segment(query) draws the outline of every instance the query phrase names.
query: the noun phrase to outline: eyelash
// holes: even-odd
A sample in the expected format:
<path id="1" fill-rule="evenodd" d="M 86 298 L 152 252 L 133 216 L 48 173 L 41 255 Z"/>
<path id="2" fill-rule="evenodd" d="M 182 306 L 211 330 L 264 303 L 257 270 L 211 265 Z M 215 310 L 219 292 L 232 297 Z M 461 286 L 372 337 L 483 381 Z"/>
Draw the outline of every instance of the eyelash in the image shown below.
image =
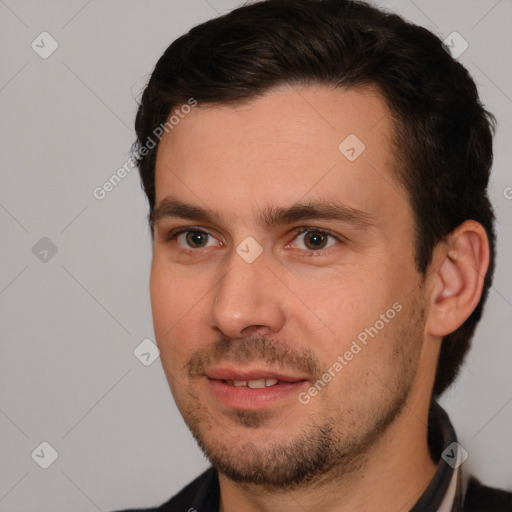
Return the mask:
<path id="1" fill-rule="evenodd" d="M 312 232 L 328 236 L 335 239 L 338 243 L 343 243 L 347 241 L 339 235 L 336 235 L 327 230 L 314 227 L 308 227 L 306 226 L 294 229 L 295 236 L 293 240 L 295 240 L 301 234 Z M 188 226 L 184 228 L 178 228 L 169 233 L 164 241 L 166 243 L 170 243 L 176 240 L 179 235 L 183 233 L 194 232 L 199 232 L 215 238 L 212 234 L 200 227 Z M 325 254 L 333 246 L 323 249 L 304 251 L 309 256 L 313 257 L 321 253 Z M 196 251 L 199 249 L 189 248 L 181 248 L 184 250 L 192 251 Z"/>

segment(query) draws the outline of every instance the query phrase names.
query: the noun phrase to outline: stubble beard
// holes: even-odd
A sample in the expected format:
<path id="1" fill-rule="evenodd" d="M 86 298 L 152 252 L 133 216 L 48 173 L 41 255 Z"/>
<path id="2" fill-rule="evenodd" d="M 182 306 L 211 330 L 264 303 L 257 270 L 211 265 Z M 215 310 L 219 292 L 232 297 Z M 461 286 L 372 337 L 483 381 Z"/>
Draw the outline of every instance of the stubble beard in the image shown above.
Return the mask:
<path id="1" fill-rule="evenodd" d="M 357 424 L 342 417 L 336 415 L 332 402 L 326 401 L 322 413 L 314 416 L 323 420 L 305 424 L 292 439 L 273 441 L 271 433 L 263 443 L 257 429 L 265 426 L 274 415 L 268 411 L 248 412 L 233 412 L 231 416 L 236 425 L 245 427 L 246 442 L 238 443 L 230 442 L 230 436 L 201 404 L 199 397 L 189 393 L 188 400 L 177 402 L 184 419 L 202 451 L 218 471 L 238 484 L 258 487 L 270 491 L 289 490 L 306 485 L 323 485 L 335 480 L 353 476 L 363 469 L 370 450 L 377 440 L 402 413 L 414 383 L 421 343 L 418 337 L 422 331 L 423 311 L 417 304 L 408 311 L 413 317 L 395 333 L 394 360 L 387 363 L 395 366 L 397 370 L 390 382 L 382 382 L 383 392 L 379 398 L 370 397 L 371 403 L 362 411 L 344 411 L 346 418 L 357 418 Z M 253 347 L 260 356 L 267 341 L 253 339 L 246 342 L 240 350 L 245 353 Z M 278 431 L 287 422 L 285 417 L 274 430 Z M 221 441 L 214 437 L 217 428 L 220 433 Z M 417 345 L 416 349 L 412 352 L 411 345 Z M 315 362 L 309 361 L 310 366 Z"/>

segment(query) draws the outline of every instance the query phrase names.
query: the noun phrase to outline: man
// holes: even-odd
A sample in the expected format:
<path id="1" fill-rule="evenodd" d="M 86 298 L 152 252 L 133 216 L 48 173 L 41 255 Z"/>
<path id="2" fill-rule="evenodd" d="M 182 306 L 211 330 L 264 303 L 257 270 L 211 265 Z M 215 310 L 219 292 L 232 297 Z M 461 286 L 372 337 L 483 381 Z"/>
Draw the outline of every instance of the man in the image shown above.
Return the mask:
<path id="1" fill-rule="evenodd" d="M 512 510 L 512 494 L 486 487 L 462 472 L 463 452 L 447 416 L 435 400 L 455 378 L 479 319 L 491 283 L 494 264 L 494 216 L 486 193 L 492 159 L 492 116 L 480 105 L 474 81 L 431 32 L 363 3 L 345 0 L 268 0 L 246 6 L 196 27 L 173 43 L 160 58 L 143 95 L 136 122 L 139 169 L 150 206 L 150 222 L 154 240 L 151 289 L 154 326 L 162 363 L 179 410 L 213 466 L 158 510 L 181 511 L 391 511 Z"/>

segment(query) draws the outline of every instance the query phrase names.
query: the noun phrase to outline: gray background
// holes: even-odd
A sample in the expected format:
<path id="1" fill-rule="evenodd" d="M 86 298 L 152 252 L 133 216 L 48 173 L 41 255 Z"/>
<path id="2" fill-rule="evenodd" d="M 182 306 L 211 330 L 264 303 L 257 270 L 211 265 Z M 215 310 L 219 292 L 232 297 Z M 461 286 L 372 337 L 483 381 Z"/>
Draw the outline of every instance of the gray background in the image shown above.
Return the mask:
<path id="1" fill-rule="evenodd" d="M 173 403 L 159 360 L 146 367 L 132 353 L 144 338 L 154 339 L 148 292 L 151 247 L 146 224 L 146 205 L 135 170 L 100 201 L 91 194 L 126 162 L 134 138 L 133 125 L 137 99 L 157 59 L 171 41 L 194 25 L 241 3 L 233 0 L 87 1 L 0 0 L 0 49 L 1 166 L 0 221 L 2 235 L 0 299 L 2 333 L 0 372 L 0 512 L 106 511 L 129 506 L 147 506 L 163 502 L 208 465 L 194 443 Z M 470 45 L 459 58 L 474 75 L 485 103 L 500 119 L 491 192 L 498 216 L 498 268 L 485 315 L 461 378 L 443 399 L 469 457 L 464 466 L 491 485 L 512 487 L 512 385 L 510 332 L 512 312 L 510 265 L 512 253 L 512 215 L 511 138 L 512 74 L 510 64 L 512 37 L 510 27 L 512 8 L 510 0 L 396 1 L 378 2 L 445 37 L 457 30 Z M 48 469 L 42 469 L 30 455 L 45 440 L 58 452 L 58 457 Z M 44 30 L 50 33 L 60 46 L 45 60 L 30 45 Z M 53 256 L 47 241 L 39 241 L 46 236 L 58 250 Z"/>

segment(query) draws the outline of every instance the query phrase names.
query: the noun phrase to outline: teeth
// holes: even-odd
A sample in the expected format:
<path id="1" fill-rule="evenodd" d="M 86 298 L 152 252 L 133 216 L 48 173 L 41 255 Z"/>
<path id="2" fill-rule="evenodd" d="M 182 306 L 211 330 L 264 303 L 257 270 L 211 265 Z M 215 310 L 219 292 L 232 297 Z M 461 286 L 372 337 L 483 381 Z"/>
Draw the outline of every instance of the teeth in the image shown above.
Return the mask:
<path id="1" fill-rule="evenodd" d="M 257 389 L 264 388 L 266 383 L 265 379 L 259 379 L 257 380 L 249 380 L 247 383 L 248 387 L 252 389 Z"/>
<path id="2" fill-rule="evenodd" d="M 278 379 L 256 379 L 252 380 L 246 381 L 235 380 L 231 381 L 235 387 L 248 387 L 252 389 L 261 389 L 266 387 L 270 387 L 278 383 Z"/>

